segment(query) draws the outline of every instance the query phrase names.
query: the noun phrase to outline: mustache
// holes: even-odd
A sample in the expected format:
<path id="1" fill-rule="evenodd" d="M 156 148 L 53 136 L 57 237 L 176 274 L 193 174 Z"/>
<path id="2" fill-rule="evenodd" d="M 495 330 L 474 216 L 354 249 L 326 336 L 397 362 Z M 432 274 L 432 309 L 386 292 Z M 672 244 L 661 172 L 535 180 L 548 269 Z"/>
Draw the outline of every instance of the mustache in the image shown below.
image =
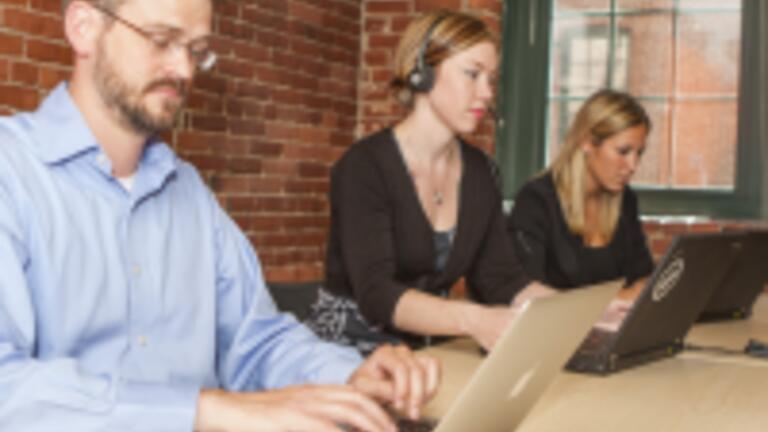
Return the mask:
<path id="1" fill-rule="evenodd" d="M 159 88 L 164 88 L 169 87 L 174 89 L 182 98 L 186 96 L 189 90 L 190 85 L 186 81 L 177 79 L 163 78 L 151 82 L 144 88 L 144 93 L 148 93 Z"/>

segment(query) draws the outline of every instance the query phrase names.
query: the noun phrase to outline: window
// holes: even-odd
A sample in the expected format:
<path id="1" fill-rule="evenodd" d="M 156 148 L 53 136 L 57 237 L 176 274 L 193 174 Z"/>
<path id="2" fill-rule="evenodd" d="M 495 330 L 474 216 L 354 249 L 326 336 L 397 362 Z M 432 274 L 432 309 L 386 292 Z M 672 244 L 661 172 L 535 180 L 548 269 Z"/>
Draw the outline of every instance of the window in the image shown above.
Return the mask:
<path id="1" fill-rule="evenodd" d="M 505 180 L 505 197 L 511 199 L 518 188 L 553 158 L 575 111 L 593 91 L 605 86 L 630 92 L 644 104 L 654 124 L 647 151 L 632 186 L 640 193 L 643 212 L 658 214 L 696 214 L 717 217 L 754 217 L 760 215 L 760 169 L 761 146 L 759 113 L 765 112 L 764 101 L 750 95 L 765 88 L 759 66 L 765 63 L 765 36 L 759 23 L 765 20 L 767 6 L 756 0 L 523 0 L 507 3 L 503 54 L 504 70 L 499 102 L 504 120 L 498 129 L 497 154 Z"/>

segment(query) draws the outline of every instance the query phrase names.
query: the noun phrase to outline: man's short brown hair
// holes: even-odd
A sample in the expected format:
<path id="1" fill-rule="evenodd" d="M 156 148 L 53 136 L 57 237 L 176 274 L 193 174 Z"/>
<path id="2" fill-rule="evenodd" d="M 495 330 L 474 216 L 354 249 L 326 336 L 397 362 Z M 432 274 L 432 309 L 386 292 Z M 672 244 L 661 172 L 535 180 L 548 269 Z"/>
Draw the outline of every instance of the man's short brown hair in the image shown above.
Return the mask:
<path id="1" fill-rule="evenodd" d="M 108 10 L 113 11 L 122 3 L 126 0 L 85 0 L 89 2 L 105 8 Z M 73 0 L 62 0 L 62 10 L 64 11 Z"/>

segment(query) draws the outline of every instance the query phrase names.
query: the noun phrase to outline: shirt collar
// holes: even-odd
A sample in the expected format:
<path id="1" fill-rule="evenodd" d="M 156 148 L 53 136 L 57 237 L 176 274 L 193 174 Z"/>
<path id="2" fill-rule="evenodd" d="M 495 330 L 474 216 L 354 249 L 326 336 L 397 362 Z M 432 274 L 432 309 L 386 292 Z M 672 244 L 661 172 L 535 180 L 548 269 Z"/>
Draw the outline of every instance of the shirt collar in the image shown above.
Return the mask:
<path id="1" fill-rule="evenodd" d="M 30 132 L 34 140 L 38 156 L 46 163 L 54 164 L 99 147 L 98 143 L 71 97 L 65 83 L 61 83 L 47 96 L 38 109 L 30 115 Z"/>
<path id="2" fill-rule="evenodd" d="M 35 112 L 31 113 L 29 119 L 32 126 L 29 131 L 33 136 L 37 154 L 45 163 L 56 164 L 100 148 L 99 144 L 72 98 L 65 83 L 61 83 L 50 93 Z M 171 149 L 158 138 L 149 138 L 140 161 L 140 165 L 147 163 L 161 166 L 168 173 L 175 170 L 177 161 L 175 155 Z"/>

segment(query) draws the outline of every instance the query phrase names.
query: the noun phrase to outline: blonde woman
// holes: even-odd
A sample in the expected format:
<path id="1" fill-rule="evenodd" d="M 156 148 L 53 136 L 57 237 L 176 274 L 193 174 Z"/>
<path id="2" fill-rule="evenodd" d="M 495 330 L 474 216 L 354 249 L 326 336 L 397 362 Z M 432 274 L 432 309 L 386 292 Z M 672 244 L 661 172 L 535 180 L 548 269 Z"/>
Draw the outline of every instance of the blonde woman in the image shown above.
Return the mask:
<path id="1" fill-rule="evenodd" d="M 494 95 L 493 83 L 498 65 L 496 40 L 482 20 L 462 13 L 445 11 L 426 14 L 412 22 L 403 34 L 395 56 L 393 90 L 398 99 L 410 109 L 401 121 L 355 143 L 333 168 L 331 179 L 331 224 L 326 263 L 327 281 L 308 323 L 323 338 L 355 346 L 365 353 L 382 342 L 404 342 L 416 347 L 429 343 L 436 336 L 470 336 L 489 349 L 512 315 L 510 303 L 529 283 L 506 235 L 492 162 L 486 154 L 465 142 L 462 135 L 473 133 L 489 110 Z M 446 298 L 449 290 L 462 277 L 474 302 Z M 537 295 L 548 290 L 533 284 L 523 295 Z"/>
<path id="2" fill-rule="evenodd" d="M 603 89 L 591 96 L 579 110 L 567 134 L 561 151 L 545 172 L 522 187 L 517 196 L 508 223 L 510 235 L 526 270 L 532 278 L 558 289 L 567 289 L 618 278 L 625 278 L 627 286 L 618 297 L 633 299 L 652 270 L 653 265 L 639 219 L 636 196 L 629 186 L 629 182 L 639 165 L 651 124 L 645 109 L 629 94 Z"/>

